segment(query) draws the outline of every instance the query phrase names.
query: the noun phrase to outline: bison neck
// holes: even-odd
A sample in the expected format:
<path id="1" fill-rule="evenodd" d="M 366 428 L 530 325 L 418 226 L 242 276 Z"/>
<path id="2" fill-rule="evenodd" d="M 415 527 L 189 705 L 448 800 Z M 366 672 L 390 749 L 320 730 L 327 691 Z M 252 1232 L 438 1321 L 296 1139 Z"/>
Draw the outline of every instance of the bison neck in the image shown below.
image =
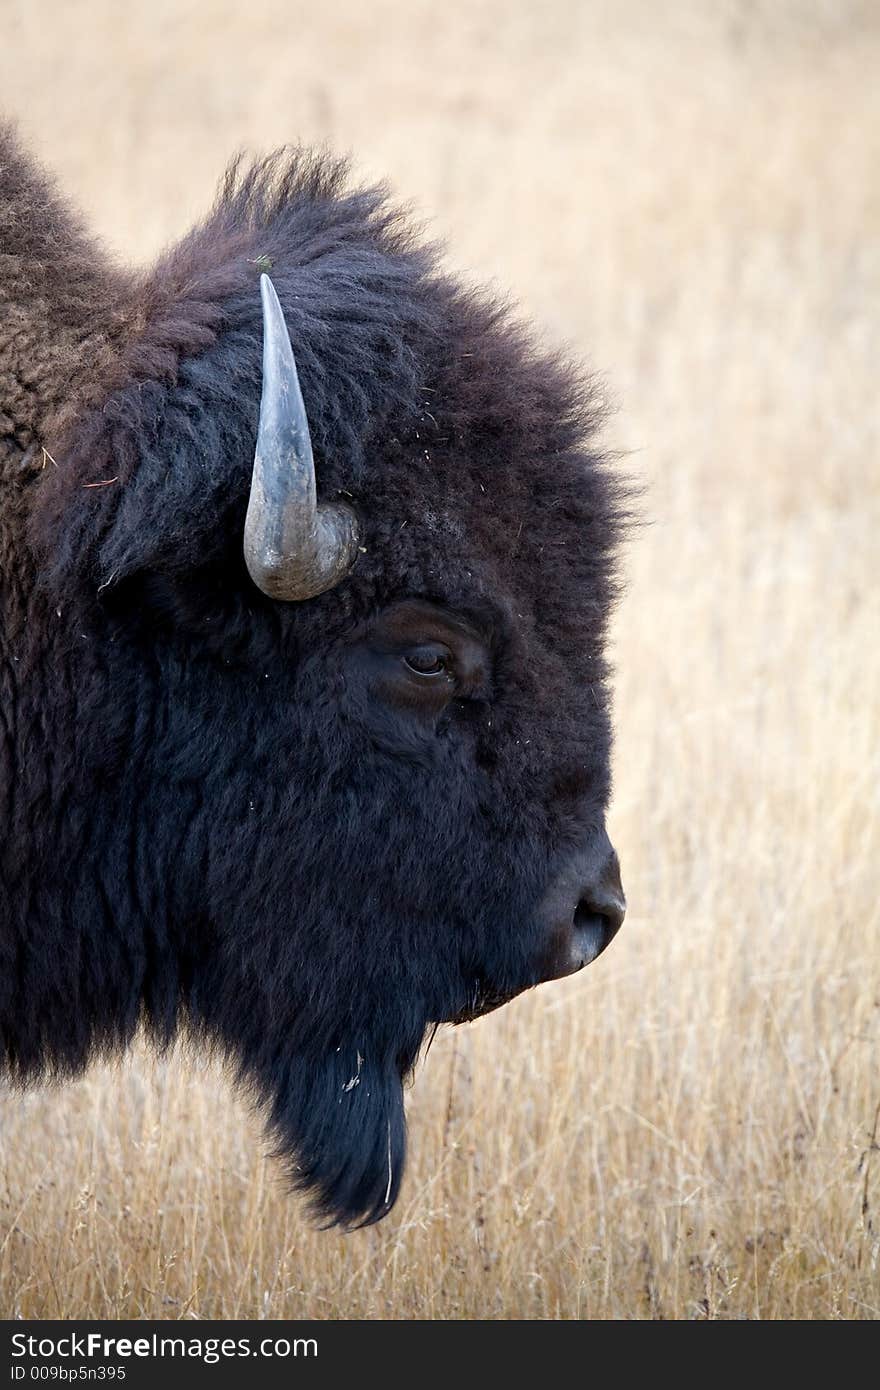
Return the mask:
<path id="1" fill-rule="evenodd" d="M 61 619 L 36 595 L 34 566 L 19 538 L 31 489 L 20 480 L 12 487 L 9 463 L 0 466 L 3 490 L 0 517 L 0 1069 L 24 1079 L 49 1071 L 73 1072 L 85 1065 L 97 1046 L 134 1027 L 119 1021 L 119 994 L 107 989 L 113 955 L 131 976 L 139 955 L 136 942 L 129 957 L 112 936 L 112 910 L 103 889 L 94 836 L 101 814 L 99 779 L 82 770 L 76 741 L 85 692 L 100 699 L 102 673 L 86 652 L 77 653 Z M 104 846 L 109 857 L 114 855 L 113 838 Z"/>
<path id="2" fill-rule="evenodd" d="M 137 695 L 116 680 L 104 644 L 56 608 L 43 606 L 33 589 L 34 574 L 25 563 L 10 571 L 7 557 L 0 565 L 0 775 L 0 1071 L 22 1079 L 81 1070 L 97 1052 L 126 1045 L 144 1018 L 160 1036 L 170 1038 L 175 1030 L 186 961 L 170 944 L 168 917 L 175 903 L 160 892 L 150 818 L 142 809 L 156 802 L 134 742 L 149 748 L 150 730 L 138 715 Z M 144 685 L 139 692 L 148 710 L 156 701 Z"/>
<path id="3" fill-rule="evenodd" d="M 77 735 L 84 719 L 100 719 L 108 750 L 117 752 L 133 715 L 122 707 L 99 647 L 38 591 L 38 565 L 27 542 L 28 516 L 42 470 L 57 465 L 44 446 L 69 424 L 106 384 L 128 329 L 126 286 L 57 195 L 50 181 L 22 151 L 11 130 L 0 125 L 0 1064 L 23 1077 L 48 1069 L 77 1070 L 94 1050 L 132 1032 L 141 1007 L 148 946 L 134 934 L 124 941 L 113 926 L 121 915 L 107 888 L 122 861 L 131 863 L 130 827 L 101 808 L 108 773 L 100 767 L 83 768 Z M 135 873 L 121 891 L 138 894 Z M 150 906 L 141 903 L 141 913 L 128 915 L 143 922 Z"/>

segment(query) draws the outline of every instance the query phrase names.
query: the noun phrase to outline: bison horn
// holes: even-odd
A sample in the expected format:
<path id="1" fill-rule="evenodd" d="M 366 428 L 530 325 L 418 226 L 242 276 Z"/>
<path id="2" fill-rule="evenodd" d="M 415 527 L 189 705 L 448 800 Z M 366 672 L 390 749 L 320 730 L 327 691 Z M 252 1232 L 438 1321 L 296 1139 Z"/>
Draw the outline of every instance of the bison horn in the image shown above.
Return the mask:
<path id="1" fill-rule="evenodd" d="M 317 505 L 315 472 L 309 429 L 290 340 L 279 299 L 267 274 L 261 275 L 263 322 L 263 377 L 258 438 L 244 532 L 244 554 L 247 568 L 256 585 L 272 599 L 291 601 L 309 599 L 337 585 L 351 569 L 357 554 L 358 518 L 345 503 Z"/>

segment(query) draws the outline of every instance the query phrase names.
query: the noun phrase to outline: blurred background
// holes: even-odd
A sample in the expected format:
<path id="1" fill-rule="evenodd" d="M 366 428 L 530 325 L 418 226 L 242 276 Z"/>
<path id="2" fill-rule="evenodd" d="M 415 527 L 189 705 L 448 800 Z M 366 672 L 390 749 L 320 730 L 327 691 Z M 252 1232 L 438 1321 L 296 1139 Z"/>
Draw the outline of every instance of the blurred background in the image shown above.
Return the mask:
<path id="1" fill-rule="evenodd" d="M 146 262 L 205 210 L 229 156 L 298 139 L 352 152 L 358 176 L 387 178 L 462 274 L 508 288 L 545 337 L 590 360 L 619 409 L 605 437 L 643 487 L 643 525 L 626 551 L 627 592 L 616 617 L 616 792 L 608 826 L 622 858 L 631 913 L 613 949 L 588 971 L 437 1040 L 409 1096 L 411 1161 L 399 1207 L 380 1227 L 349 1236 L 315 1233 L 263 1154 L 259 1126 L 216 1071 L 199 1058 L 132 1058 L 69 1087 L 0 1098 L 0 1315 L 7 1317 L 878 1317 L 880 1312 L 880 966 L 878 793 L 880 426 L 880 8 L 867 0 L 449 0 L 327 0 L 149 0 L 2 0 L 1 105 L 118 258 Z"/>

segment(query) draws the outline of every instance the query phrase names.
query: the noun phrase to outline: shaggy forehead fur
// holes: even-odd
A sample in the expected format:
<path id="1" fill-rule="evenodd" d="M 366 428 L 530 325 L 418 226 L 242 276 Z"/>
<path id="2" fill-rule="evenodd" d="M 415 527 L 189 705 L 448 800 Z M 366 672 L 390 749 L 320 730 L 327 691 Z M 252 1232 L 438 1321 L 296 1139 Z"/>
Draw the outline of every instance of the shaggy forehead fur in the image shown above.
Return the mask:
<path id="1" fill-rule="evenodd" d="M 419 244 L 381 189 L 350 191 L 343 162 L 297 150 L 228 170 L 213 212 L 146 276 L 122 289 L 96 375 L 46 423 L 46 443 L 59 468 L 44 470 L 32 530 L 67 598 L 74 579 L 85 597 L 145 568 L 180 575 L 219 562 L 240 566 L 240 541 L 258 417 L 261 352 L 259 273 L 268 268 L 282 301 L 294 347 L 313 439 L 320 497 L 347 496 L 367 522 L 362 551 L 351 579 L 303 609 L 320 625 L 370 610 L 377 600 L 414 592 L 449 602 L 489 594 L 511 601 L 518 625 L 538 623 L 559 643 L 599 636 L 612 586 L 609 556 L 619 534 L 621 488 L 589 443 L 603 412 L 587 382 L 560 359 L 537 349 L 503 306 L 462 288 L 438 270 L 436 252 Z"/>

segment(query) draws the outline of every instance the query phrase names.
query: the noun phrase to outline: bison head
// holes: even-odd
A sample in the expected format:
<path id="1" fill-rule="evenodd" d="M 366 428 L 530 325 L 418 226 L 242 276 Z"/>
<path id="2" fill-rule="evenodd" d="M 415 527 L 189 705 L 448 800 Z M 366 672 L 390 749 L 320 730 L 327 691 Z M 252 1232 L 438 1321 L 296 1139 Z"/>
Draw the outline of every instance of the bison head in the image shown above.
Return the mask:
<path id="1" fill-rule="evenodd" d="M 161 1042 L 182 1026 L 224 1052 L 265 1102 L 278 1150 L 323 1217 L 347 1224 L 377 1220 L 394 1204 L 404 1165 L 403 1085 L 432 1026 L 473 1018 L 536 984 L 577 970 L 601 952 L 622 922 L 624 896 L 603 820 L 609 793 L 609 701 L 604 646 L 622 515 L 622 487 L 592 442 L 602 412 L 590 383 L 561 358 L 541 350 L 502 306 L 451 281 L 376 191 L 348 191 L 339 166 L 298 155 L 230 174 L 212 216 L 130 290 L 113 364 L 61 409 L 30 517 L 45 646 L 58 672 L 51 737 L 67 774 L 61 811 L 66 849 L 46 838 L 40 892 L 77 943 L 68 965 L 89 1038 L 54 1048 L 68 1062 L 97 1043 L 125 1041 L 141 1017 Z M 269 316 L 264 342 L 259 280 L 268 268 L 279 297 L 264 289 Z"/>

